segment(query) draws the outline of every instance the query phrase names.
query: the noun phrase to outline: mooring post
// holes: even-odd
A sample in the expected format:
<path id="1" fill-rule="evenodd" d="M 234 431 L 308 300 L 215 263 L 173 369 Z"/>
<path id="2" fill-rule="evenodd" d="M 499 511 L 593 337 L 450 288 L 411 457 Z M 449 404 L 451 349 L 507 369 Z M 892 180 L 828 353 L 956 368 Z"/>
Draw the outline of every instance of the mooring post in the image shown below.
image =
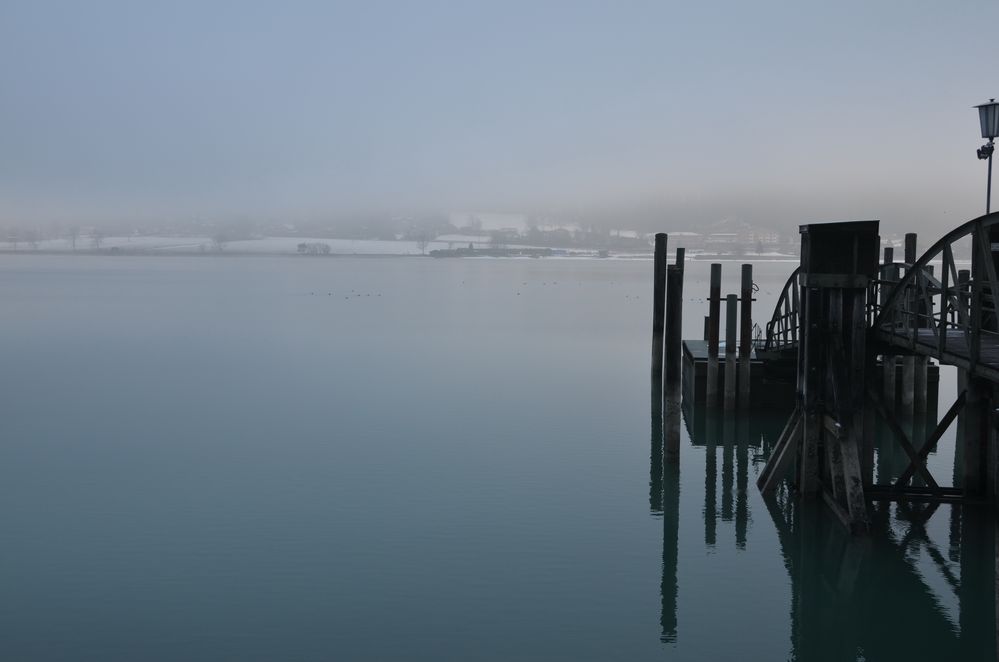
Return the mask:
<path id="1" fill-rule="evenodd" d="M 706 409 L 710 410 L 716 408 L 718 404 L 718 362 L 720 319 L 720 311 L 721 263 L 712 263 L 710 270 L 709 310 L 708 355 L 706 375 L 706 394 L 705 401 Z"/>
<path id="2" fill-rule="evenodd" d="M 737 343 L 738 299 L 736 294 L 729 294 L 726 298 L 726 337 L 725 360 L 724 409 L 727 414 L 734 411 L 736 405 L 737 383 L 737 362 L 736 355 Z"/>
<path id="3" fill-rule="evenodd" d="M 683 273 L 682 254 L 678 249 L 678 263 L 667 268 L 667 278 L 665 362 L 665 445 L 664 459 L 667 463 L 678 462 L 680 450 L 681 401 L 682 321 Z"/>
<path id="4" fill-rule="evenodd" d="M 747 411 L 750 405 L 752 338 L 752 322 L 753 268 L 751 264 L 743 264 L 741 276 L 741 296 L 738 385 L 739 391 L 739 407 Z"/>
<path id="5" fill-rule="evenodd" d="M 662 416 L 662 391 L 664 348 L 664 323 L 667 257 L 666 253 L 667 237 L 666 233 L 656 233 L 655 238 L 654 261 L 653 302 L 652 346 L 651 384 L 652 398 L 652 414 L 653 418 Z"/>

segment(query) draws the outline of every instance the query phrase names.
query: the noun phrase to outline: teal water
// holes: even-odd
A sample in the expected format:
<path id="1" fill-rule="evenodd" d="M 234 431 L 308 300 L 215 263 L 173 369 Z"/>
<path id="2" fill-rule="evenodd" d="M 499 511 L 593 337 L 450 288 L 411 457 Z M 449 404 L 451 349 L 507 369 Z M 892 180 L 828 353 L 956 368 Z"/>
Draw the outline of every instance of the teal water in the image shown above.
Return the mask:
<path id="1" fill-rule="evenodd" d="M 679 469 L 656 469 L 649 418 L 650 261 L 55 257 L 6 255 L 0 262 L 0 301 L 4 301 L 0 372 L 0 660 L 885 660 L 996 659 L 994 526 L 990 518 L 943 507 L 877 510 L 873 535 L 852 541 L 823 512 L 811 513 L 783 494 L 768 505 L 754 484 L 780 421 L 759 414 L 743 426 L 685 427 Z M 686 276 L 685 336 L 700 337 L 708 265 L 692 262 Z M 758 310 L 769 312 L 792 264 L 757 264 Z M 948 484 L 953 445 L 949 434 L 929 465 Z M 951 403 L 954 378 L 946 373 L 941 388 L 941 412 Z M 737 265 L 726 265 L 726 291 L 735 291 Z"/>

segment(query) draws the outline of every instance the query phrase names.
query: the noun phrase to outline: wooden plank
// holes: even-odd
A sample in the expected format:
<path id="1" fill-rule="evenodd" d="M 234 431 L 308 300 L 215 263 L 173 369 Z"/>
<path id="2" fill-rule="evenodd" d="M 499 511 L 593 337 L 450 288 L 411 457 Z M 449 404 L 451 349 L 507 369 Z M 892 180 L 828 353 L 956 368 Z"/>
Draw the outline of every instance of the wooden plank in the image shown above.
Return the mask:
<path id="1" fill-rule="evenodd" d="M 840 438 L 839 445 L 839 453 L 847 512 L 850 520 L 850 531 L 855 534 L 866 532 L 869 527 L 863 477 L 855 432 L 851 431 L 846 435 Z"/>
<path id="2" fill-rule="evenodd" d="M 801 410 L 795 407 L 776 443 L 769 459 L 757 481 L 757 485 L 760 491 L 765 494 L 772 492 L 780 481 L 786 474 L 798 453 L 801 431 Z"/>

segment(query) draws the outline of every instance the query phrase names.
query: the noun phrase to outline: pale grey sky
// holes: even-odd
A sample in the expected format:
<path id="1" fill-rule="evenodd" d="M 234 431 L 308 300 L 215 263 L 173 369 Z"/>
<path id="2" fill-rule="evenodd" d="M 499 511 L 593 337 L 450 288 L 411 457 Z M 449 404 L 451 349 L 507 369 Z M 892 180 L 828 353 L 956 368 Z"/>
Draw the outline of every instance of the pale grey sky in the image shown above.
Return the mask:
<path id="1" fill-rule="evenodd" d="M 882 218 L 887 229 L 946 227 L 984 211 L 985 167 L 974 156 L 980 141 L 974 105 L 999 94 L 996 2 L 624 2 L 454 2 L 420 2 L 88 1 L 5 0 L 0 9 L 0 225 L 135 218 L 316 216 L 353 210 L 406 211 L 465 209 L 571 212 L 618 220 L 659 218 L 673 226 L 732 216 L 781 224 L 843 218 Z"/>

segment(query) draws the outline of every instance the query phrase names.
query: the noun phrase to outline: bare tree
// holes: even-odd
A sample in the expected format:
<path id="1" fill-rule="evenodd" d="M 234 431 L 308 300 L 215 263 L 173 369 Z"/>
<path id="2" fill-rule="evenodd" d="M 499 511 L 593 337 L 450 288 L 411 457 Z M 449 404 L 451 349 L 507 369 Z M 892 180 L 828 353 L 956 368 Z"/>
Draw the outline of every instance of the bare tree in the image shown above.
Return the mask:
<path id="1" fill-rule="evenodd" d="M 212 241 L 213 249 L 218 252 L 223 251 L 228 240 L 227 234 L 219 232 L 212 236 Z"/>
<path id="2" fill-rule="evenodd" d="M 427 254 L 426 253 L 426 249 L 432 239 L 431 234 L 423 230 L 416 238 L 416 242 L 418 247 L 423 255 Z"/>
<path id="3" fill-rule="evenodd" d="M 78 236 L 79 238 L 80 231 L 79 227 L 73 226 L 69 228 L 68 233 L 72 251 L 76 251 Z"/>
<path id="4" fill-rule="evenodd" d="M 103 232 L 99 229 L 95 228 L 92 232 L 91 236 L 92 244 L 94 248 L 100 250 L 104 236 Z"/>

